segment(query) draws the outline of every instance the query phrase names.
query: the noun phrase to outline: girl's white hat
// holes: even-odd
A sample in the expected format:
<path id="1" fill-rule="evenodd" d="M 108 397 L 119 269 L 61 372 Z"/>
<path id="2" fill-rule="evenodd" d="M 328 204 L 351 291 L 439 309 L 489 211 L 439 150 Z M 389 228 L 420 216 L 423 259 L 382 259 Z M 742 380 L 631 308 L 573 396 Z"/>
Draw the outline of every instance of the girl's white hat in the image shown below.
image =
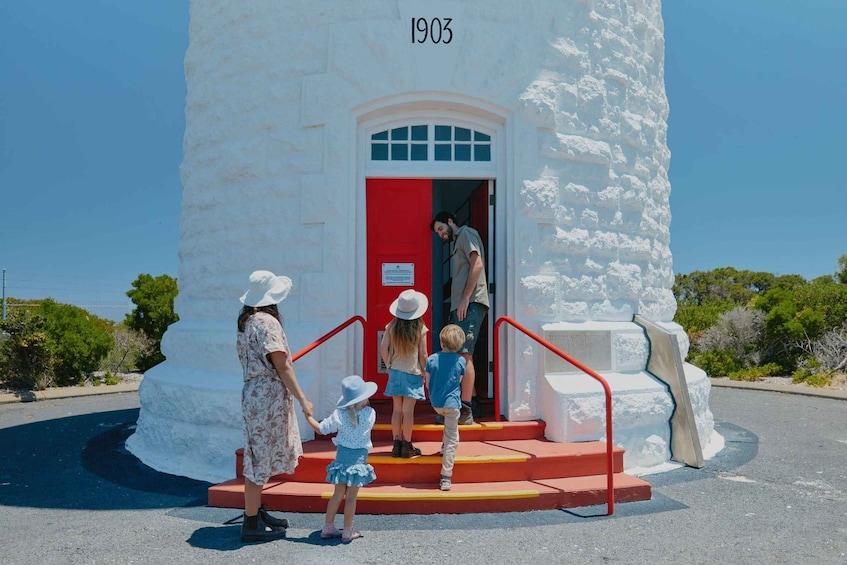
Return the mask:
<path id="1" fill-rule="evenodd" d="M 292 283 L 291 279 L 285 276 L 277 276 L 272 272 L 264 270 L 257 270 L 252 273 L 249 278 L 250 286 L 248 290 L 239 300 L 246 306 L 255 307 L 265 306 L 273 304 L 277 304 L 286 298 L 292 287 Z"/>
<path id="2" fill-rule="evenodd" d="M 422 293 L 411 289 L 407 289 L 400 293 L 397 299 L 388 307 L 391 314 L 398 318 L 408 320 L 413 320 L 421 317 L 426 311 L 428 307 L 428 298 Z"/>
<path id="3" fill-rule="evenodd" d="M 372 396 L 377 390 L 377 384 L 373 382 L 365 382 L 360 375 L 352 375 L 343 379 L 341 383 L 342 389 L 342 395 L 338 401 L 337 408 L 346 408 L 364 400 Z"/>

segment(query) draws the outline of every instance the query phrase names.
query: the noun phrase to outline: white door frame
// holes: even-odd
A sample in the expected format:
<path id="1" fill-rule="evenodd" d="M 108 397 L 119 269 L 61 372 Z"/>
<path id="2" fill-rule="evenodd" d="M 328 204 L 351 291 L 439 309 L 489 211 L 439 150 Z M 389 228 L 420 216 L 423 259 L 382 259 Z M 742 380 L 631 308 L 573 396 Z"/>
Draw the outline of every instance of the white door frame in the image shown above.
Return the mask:
<path id="1" fill-rule="evenodd" d="M 355 200 L 356 204 L 355 239 L 355 291 L 353 311 L 359 313 L 366 311 L 367 298 L 366 233 L 366 178 L 489 179 L 489 194 L 495 182 L 498 188 L 496 205 L 493 211 L 489 208 L 489 230 L 494 229 L 489 235 L 489 277 L 497 287 L 492 310 L 500 316 L 509 311 L 515 301 L 508 298 L 510 287 L 508 281 L 514 250 L 508 247 L 510 226 L 506 219 L 510 216 L 513 198 L 505 197 L 513 183 L 507 164 L 510 144 L 511 123 L 509 111 L 482 100 L 453 94 L 427 92 L 409 94 L 377 100 L 352 109 L 350 132 L 354 137 L 352 146 L 357 147 L 350 168 L 355 171 Z M 371 161 L 370 156 L 370 135 L 389 128 L 434 123 L 470 128 L 491 135 L 491 162 L 427 161 Z M 355 355 L 354 366 L 363 366 L 361 337 L 351 343 Z M 508 404 L 507 394 L 509 387 L 502 381 L 500 385 L 501 414 Z M 493 336 L 494 319 L 489 319 L 490 335 Z M 491 262 L 495 247 L 498 260 Z M 493 346 L 488 350 L 493 357 Z"/>

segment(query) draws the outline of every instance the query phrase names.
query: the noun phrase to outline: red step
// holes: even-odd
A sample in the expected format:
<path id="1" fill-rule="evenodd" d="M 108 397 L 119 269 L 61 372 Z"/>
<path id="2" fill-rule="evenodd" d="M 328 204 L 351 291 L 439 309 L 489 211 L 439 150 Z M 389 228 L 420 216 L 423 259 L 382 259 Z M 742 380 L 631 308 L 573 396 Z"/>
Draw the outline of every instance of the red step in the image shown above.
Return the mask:
<path id="1" fill-rule="evenodd" d="M 357 497 L 357 514 L 416 514 L 526 511 L 600 505 L 606 503 L 606 476 L 591 476 L 525 481 L 454 483 L 451 491 L 439 491 L 437 484 L 418 484 L 412 483 L 368 486 L 361 489 Z M 325 483 L 310 483 L 271 480 L 266 486 L 261 500 L 271 509 L 293 512 L 325 512 L 327 500 L 332 496 L 333 487 Z M 650 499 L 651 485 L 639 479 L 622 473 L 615 473 L 614 478 L 615 501 L 619 503 Z M 235 479 L 210 488 L 209 506 L 243 508 L 243 479 Z"/>
<path id="2" fill-rule="evenodd" d="M 575 443 L 558 443 L 545 440 L 531 439 L 499 441 L 461 441 L 457 449 L 452 482 L 457 483 L 479 482 L 481 476 L 487 481 L 533 480 L 562 477 L 586 476 L 606 473 L 606 443 L 597 442 Z M 377 443 L 370 452 L 368 460 L 375 470 L 377 477 L 376 484 L 405 483 L 437 483 L 440 477 L 442 459 L 438 454 L 442 444 L 438 442 L 415 442 L 422 451 L 422 456 L 409 459 L 391 458 L 392 443 Z M 325 480 L 327 466 L 335 457 L 335 447 L 330 440 L 316 440 L 304 443 L 304 453 L 293 475 L 277 477 L 284 480 L 321 483 Z M 614 472 L 623 471 L 623 450 L 616 447 L 613 451 Z M 241 457 L 239 453 L 236 478 L 241 478 Z"/>
<path id="3" fill-rule="evenodd" d="M 422 456 L 409 459 L 391 458 L 391 432 L 382 415 L 374 429 L 374 448 L 370 451 L 369 462 L 375 469 L 378 480 L 359 491 L 357 512 L 380 514 L 416 514 L 517 511 L 574 507 L 607 503 L 606 447 L 604 442 L 558 443 L 543 439 L 544 422 L 479 422 L 471 426 L 461 426 L 451 492 L 438 491 L 441 463 L 440 451 L 442 426 L 428 423 L 414 425 L 413 441 L 422 451 Z M 263 501 L 270 509 L 307 512 L 323 512 L 333 487 L 325 483 L 325 469 L 335 456 L 335 447 L 328 438 L 303 443 L 304 453 L 294 474 L 273 477 L 264 490 Z M 652 491 L 648 483 L 623 473 L 623 449 L 613 448 L 615 501 L 649 500 Z M 236 479 L 209 488 L 209 506 L 243 508 L 242 450 L 236 452 Z"/>

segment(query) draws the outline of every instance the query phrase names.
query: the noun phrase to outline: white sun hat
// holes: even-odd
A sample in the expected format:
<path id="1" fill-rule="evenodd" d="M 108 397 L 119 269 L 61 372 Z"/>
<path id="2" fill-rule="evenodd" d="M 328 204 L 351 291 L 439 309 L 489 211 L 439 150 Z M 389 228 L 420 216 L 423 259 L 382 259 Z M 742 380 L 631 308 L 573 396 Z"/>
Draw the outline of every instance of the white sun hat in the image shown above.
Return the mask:
<path id="1" fill-rule="evenodd" d="M 388 307 L 391 314 L 398 318 L 408 320 L 413 320 L 421 317 L 426 311 L 428 307 L 428 299 L 425 294 L 411 289 L 407 289 L 400 293 L 399 297 Z"/>
<path id="2" fill-rule="evenodd" d="M 337 408 L 345 408 L 358 403 L 372 396 L 377 391 L 377 384 L 373 382 L 365 382 L 360 375 L 351 375 L 343 379 L 341 383 L 342 389 L 342 396 L 338 399 Z"/>
<path id="3" fill-rule="evenodd" d="M 278 303 L 285 299 L 292 287 L 292 283 L 291 279 L 285 276 L 278 276 L 269 271 L 263 270 L 257 270 L 252 273 L 249 278 L 250 285 L 248 291 L 239 299 L 245 306 L 256 307 L 265 306 Z"/>

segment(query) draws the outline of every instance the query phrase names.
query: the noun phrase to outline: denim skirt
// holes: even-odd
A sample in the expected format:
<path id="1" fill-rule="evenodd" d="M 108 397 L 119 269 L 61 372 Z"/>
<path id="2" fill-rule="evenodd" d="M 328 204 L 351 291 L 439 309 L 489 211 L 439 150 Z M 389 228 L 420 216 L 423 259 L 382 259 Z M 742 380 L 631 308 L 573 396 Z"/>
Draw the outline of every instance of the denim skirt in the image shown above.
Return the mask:
<path id="1" fill-rule="evenodd" d="M 401 396 L 411 398 L 417 400 L 425 400 L 424 386 L 422 376 L 408 373 L 390 368 L 385 393 L 386 396 Z"/>

